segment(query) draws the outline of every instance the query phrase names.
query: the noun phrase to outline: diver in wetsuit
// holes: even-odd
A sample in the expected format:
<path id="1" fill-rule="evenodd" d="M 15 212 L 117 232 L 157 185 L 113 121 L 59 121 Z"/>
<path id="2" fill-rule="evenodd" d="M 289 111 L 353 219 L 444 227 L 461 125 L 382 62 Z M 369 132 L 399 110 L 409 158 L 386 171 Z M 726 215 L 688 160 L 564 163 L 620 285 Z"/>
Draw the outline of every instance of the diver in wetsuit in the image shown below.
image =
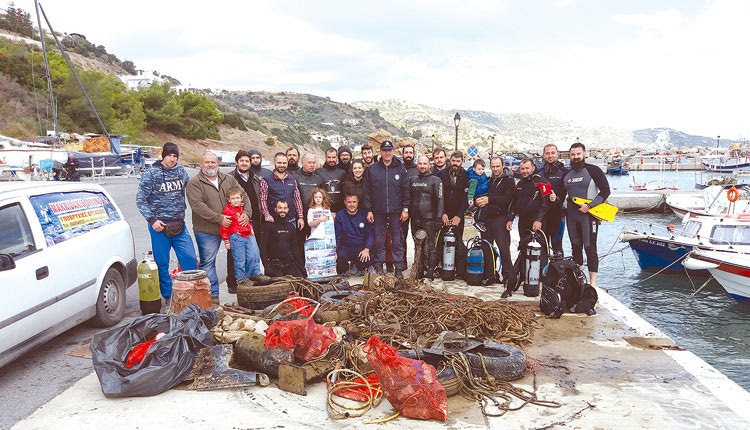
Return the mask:
<path id="1" fill-rule="evenodd" d="M 565 176 L 563 181 L 567 195 L 567 228 L 572 247 L 573 259 L 579 265 L 583 265 L 583 250 L 585 250 L 591 285 L 596 286 L 598 268 L 597 235 L 600 222 L 588 213 L 590 209 L 604 202 L 610 194 L 610 188 L 603 171 L 598 167 L 585 162 L 585 146 L 579 141 L 570 146 L 571 170 Z M 578 206 L 571 201 L 572 197 L 577 197 L 591 200 L 591 203 Z"/>

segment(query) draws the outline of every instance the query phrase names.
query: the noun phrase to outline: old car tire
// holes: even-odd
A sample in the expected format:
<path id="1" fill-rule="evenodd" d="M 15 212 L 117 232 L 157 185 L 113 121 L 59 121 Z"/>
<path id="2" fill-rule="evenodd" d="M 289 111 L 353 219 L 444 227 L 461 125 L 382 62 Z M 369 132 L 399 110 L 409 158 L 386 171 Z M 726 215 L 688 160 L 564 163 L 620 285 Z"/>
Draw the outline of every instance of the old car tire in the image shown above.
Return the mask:
<path id="1" fill-rule="evenodd" d="M 466 353 L 467 359 L 475 375 L 484 375 L 486 367 L 488 373 L 496 378 L 503 380 L 514 380 L 522 377 L 526 368 L 526 355 L 519 349 L 507 344 L 485 340 L 482 346 L 476 348 Z"/>
<path id="2" fill-rule="evenodd" d="M 339 307 L 345 299 L 352 296 L 359 297 L 365 296 L 362 292 L 351 290 L 343 290 L 339 291 L 329 291 L 322 294 L 320 299 L 321 303 L 330 303 Z"/>
<path id="3" fill-rule="evenodd" d="M 106 273 L 100 289 L 98 298 L 96 304 L 96 314 L 91 321 L 95 326 L 102 327 L 108 327 L 116 324 L 120 322 L 124 314 L 125 304 L 125 284 L 119 271 L 114 268 L 110 268 Z"/>
<path id="4" fill-rule="evenodd" d="M 278 303 L 284 300 L 290 294 L 295 294 L 295 290 L 292 284 L 288 282 L 279 282 L 261 286 L 254 286 L 239 284 L 237 287 L 237 301 L 240 306 L 255 310 L 259 310 L 263 309 L 270 304 Z"/>

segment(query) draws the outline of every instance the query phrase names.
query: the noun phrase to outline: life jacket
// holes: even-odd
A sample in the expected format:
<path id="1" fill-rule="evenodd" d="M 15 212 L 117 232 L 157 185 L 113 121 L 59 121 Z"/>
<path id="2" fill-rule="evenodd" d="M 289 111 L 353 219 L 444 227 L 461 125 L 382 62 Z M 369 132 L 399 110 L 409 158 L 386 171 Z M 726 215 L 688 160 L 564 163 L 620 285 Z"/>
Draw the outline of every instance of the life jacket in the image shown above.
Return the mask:
<path id="1" fill-rule="evenodd" d="M 595 288 L 588 283 L 586 277 L 580 268 L 571 257 L 560 259 L 553 259 L 543 270 L 541 295 L 540 300 L 540 310 L 549 318 L 559 318 L 564 312 L 583 313 L 590 315 L 596 314 L 594 307 L 598 299 L 598 295 Z"/>
<path id="2" fill-rule="evenodd" d="M 470 285 L 478 286 L 479 285 L 490 285 L 496 283 L 499 279 L 498 272 L 500 268 L 498 262 L 499 252 L 491 243 L 478 236 L 469 240 L 466 261 L 466 273 L 464 277 L 465 281 Z"/>

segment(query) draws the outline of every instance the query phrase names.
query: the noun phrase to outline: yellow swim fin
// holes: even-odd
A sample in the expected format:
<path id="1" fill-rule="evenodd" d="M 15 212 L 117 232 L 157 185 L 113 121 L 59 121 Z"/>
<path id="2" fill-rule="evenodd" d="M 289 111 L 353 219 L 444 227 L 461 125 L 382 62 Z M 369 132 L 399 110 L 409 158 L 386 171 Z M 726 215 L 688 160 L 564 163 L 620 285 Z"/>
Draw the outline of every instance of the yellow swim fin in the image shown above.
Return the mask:
<path id="1" fill-rule="evenodd" d="M 591 208 L 588 213 L 598 219 L 602 221 L 613 221 L 616 214 L 619 208 L 606 203 L 602 203 Z M 590 200 L 577 197 L 572 197 L 571 200 L 575 203 L 579 205 L 586 203 L 590 203 L 592 201 Z"/>

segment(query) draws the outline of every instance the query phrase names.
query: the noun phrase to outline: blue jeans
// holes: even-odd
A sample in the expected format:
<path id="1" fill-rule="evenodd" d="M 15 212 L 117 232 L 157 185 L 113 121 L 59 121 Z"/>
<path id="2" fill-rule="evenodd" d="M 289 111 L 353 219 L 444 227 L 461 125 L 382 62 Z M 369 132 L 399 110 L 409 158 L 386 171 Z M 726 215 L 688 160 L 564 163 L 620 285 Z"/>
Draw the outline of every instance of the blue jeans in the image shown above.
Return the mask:
<path id="1" fill-rule="evenodd" d="M 406 265 L 404 257 L 405 249 L 404 237 L 402 231 L 402 224 L 400 220 L 400 213 L 395 214 L 374 214 L 374 255 L 372 258 L 372 264 L 377 269 L 382 267 L 383 262 L 385 262 L 385 253 L 386 230 L 389 230 L 391 234 L 392 245 L 391 249 L 395 268 L 402 271 L 406 269 Z"/>
<path id="2" fill-rule="evenodd" d="M 172 281 L 169 271 L 170 250 L 174 249 L 180 266 L 182 270 L 195 270 L 197 265 L 197 259 L 193 242 L 185 226 L 181 234 L 175 237 L 168 237 L 161 232 L 156 232 L 150 224 L 148 226 L 154 258 L 158 268 L 161 295 L 168 300 L 172 295 Z"/>
<path id="3" fill-rule="evenodd" d="M 199 232 L 195 232 L 196 241 L 198 246 L 200 261 L 199 268 L 205 271 L 211 284 L 211 297 L 219 297 L 219 285 L 215 262 L 219 249 L 223 242 L 221 236 Z"/>
<path id="4" fill-rule="evenodd" d="M 247 277 L 261 274 L 260 257 L 259 249 L 254 235 L 251 235 L 246 238 L 236 233 L 230 235 L 231 254 L 234 261 L 235 280 L 239 281 Z"/>

